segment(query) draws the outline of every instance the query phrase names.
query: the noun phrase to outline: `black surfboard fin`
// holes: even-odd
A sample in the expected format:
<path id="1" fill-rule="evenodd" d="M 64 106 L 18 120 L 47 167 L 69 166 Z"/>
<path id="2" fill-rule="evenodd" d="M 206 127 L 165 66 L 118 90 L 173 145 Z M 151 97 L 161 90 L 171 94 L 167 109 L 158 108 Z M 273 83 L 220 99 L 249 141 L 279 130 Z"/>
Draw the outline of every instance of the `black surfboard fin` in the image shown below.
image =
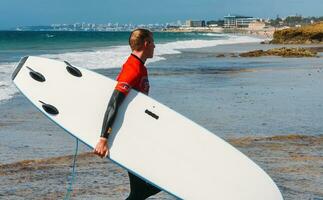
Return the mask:
<path id="1" fill-rule="evenodd" d="M 66 61 L 63 62 L 68 66 L 66 68 L 69 73 L 74 76 L 78 77 L 82 77 L 82 74 L 80 70 L 73 66 L 69 63 Z"/>
<path id="2" fill-rule="evenodd" d="M 28 68 L 30 70 L 29 75 L 35 80 L 40 82 L 44 82 L 46 80 L 44 76 L 40 73 L 34 70 L 27 66 L 25 67 Z"/>
<path id="3" fill-rule="evenodd" d="M 42 107 L 48 114 L 55 115 L 59 114 L 59 113 L 58 109 L 54 106 L 49 104 L 47 104 L 41 101 L 38 102 L 42 103 Z"/>

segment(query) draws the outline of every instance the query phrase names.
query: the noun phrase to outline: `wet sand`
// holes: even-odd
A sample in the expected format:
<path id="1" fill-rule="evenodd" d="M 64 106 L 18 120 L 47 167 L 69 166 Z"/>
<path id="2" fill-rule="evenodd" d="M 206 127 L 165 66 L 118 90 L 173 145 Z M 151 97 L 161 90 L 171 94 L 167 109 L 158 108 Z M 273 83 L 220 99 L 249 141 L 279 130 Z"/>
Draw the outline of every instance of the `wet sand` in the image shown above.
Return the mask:
<path id="1" fill-rule="evenodd" d="M 273 179 L 277 184 L 281 191 L 285 199 L 323 199 L 323 192 L 322 188 L 323 182 L 323 135 L 314 136 L 292 135 L 285 136 L 261 137 L 248 137 L 228 140 L 229 142 L 246 154 L 265 170 Z"/>
<path id="2" fill-rule="evenodd" d="M 291 48 L 303 48 L 318 52 L 317 58 L 322 58 L 323 54 L 322 51 L 323 45 L 321 44 L 261 44 L 257 42 L 252 42 L 254 43 L 243 43 L 236 45 L 238 44 L 225 44 L 212 47 L 203 48 L 199 49 L 199 52 L 207 53 L 211 53 L 215 55 L 217 57 L 239 57 L 239 54 L 257 50 L 261 50 L 265 51 L 276 48 L 284 48 L 282 47 Z M 185 49 L 181 51 L 188 52 L 193 52 L 197 50 L 193 49 Z"/>
<path id="3" fill-rule="evenodd" d="M 299 199 L 323 199 L 323 193 L 322 189 L 323 181 L 323 135 L 312 136 L 294 135 L 287 135 L 283 136 L 261 137 L 252 137 L 232 138 L 227 141 L 240 150 L 248 156 L 264 169 L 273 179 L 277 184 L 286 200 Z M 9 164 L 0 165 L 0 199 L 63 199 L 65 195 L 68 181 L 67 179 L 71 174 L 71 166 L 73 156 L 64 156 L 38 160 L 27 160 Z M 129 191 L 129 183 L 126 171 L 116 165 L 108 160 L 99 158 L 91 153 L 81 153 L 77 158 L 76 178 L 73 187 L 72 199 L 125 199 Z M 149 199 L 176 199 L 168 194 L 163 192 Z"/>

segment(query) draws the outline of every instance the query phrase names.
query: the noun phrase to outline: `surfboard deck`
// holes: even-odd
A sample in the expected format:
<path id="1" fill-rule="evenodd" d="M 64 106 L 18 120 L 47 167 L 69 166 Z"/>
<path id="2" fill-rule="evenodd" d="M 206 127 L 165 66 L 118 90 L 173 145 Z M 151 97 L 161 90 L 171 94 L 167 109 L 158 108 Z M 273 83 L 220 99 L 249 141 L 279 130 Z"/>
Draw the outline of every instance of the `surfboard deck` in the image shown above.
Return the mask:
<path id="1" fill-rule="evenodd" d="M 132 89 L 119 109 L 109 140 L 109 159 L 140 177 L 148 182 L 181 199 L 206 199 L 273 200 L 283 199 L 279 189 L 270 177 L 257 165 L 246 156 L 229 144 L 214 134 L 173 110 L 153 99 Z M 105 112 L 116 83 L 114 80 L 84 68 L 73 66 L 69 63 L 40 57 L 30 56 L 22 58 L 12 76 L 13 82 L 17 87 L 42 113 L 69 133 L 83 142 L 90 147 L 94 148 L 99 139 Z"/>

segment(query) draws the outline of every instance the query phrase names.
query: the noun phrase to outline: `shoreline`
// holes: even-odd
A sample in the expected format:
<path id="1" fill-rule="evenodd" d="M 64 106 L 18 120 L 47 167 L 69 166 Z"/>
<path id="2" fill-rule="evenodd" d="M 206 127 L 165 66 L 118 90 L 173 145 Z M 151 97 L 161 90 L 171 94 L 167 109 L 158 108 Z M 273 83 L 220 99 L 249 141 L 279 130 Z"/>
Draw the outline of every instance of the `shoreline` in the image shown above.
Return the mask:
<path id="1" fill-rule="evenodd" d="M 166 29 L 159 32 L 165 32 L 184 33 L 190 33 L 194 32 L 199 33 L 219 33 L 226 34 L 239 35 L 243 35 L 259 37 L 266 39 L 273 39 L 274 31 L 275 33 L 276 28 L 264 29 L 226 29 L 221 27 L 203 28 L 195 27 L 197 28 L 192 27 L 190 28 L 180 28 Z"/>
<path id="2" fill-rule="evenodd" d="M 323 184 L 322 176 L 320 170 L 323 166 L 323 158 L 319 155 L 323 150 L 323 134 L 315 136 L 295 135 L 264 137 L 243 137 L 226 140 L 253 160 L 269 174 L 279 187 L 285 199 L 302 199 L 323 198 L 323 193 L 319 186 Z M 0 184 L 0 197 L 43 199 L 54 199 L 63 198 L 66 192 L 67 183 L 67 179 L 71 172 L 72 155 L 36 160 L 28 160 L 2 165 L 0 165 L 0 177 L 3 181 Z M 90 198 L 99 199 L 106 197 L 110 197 L 116 199 L 121 199 L 126 197 L 129 191 L 129 184 L 126 171 L 108 160 L 99 158 L 92 153 L 80 153 L 77 158 L 76 178 L 73 187 L 72 197 L 84 199 Z M 150 199 L 175 199 L 170 194 L 163 192 Z M 6 187 L 8 185 L 12 186 L 10 188 Z"/>
<path id="3" fill-rule="evenodd" d="M 246 42 L 246 43 L 224 44 L 220 44 L 216 46 L 211 47 L 207 47 L 197 48 L 197 50 L 201 50 L 202 52 L 213 53 L 214 53 L 216 57 L 237 57 L 241 58 L 243 57 L 238 54 L 251 52 L 261 50 L 261 51 L 265 51 L 282 48 L 293 49 L 301 48 L 312 51 L 317 51 L 317 55 L 313 57 L 316 58 L 322 58 L 323 56 L 323 44 L 270 44 L 259 42 Z M 288 58 L 302 58 L 306 59 L 311 57 L 288 57 L 272 56 L 274 57 L 278 57 L 283 59 Z M 192 52 L 197 51 L 192 48 L 188 48 L 181 51 L 185 52 Z M 243 58 L 247 58 L 251 59 L 256 58 L 251 56 L 250 56 L 249 56 Z M 261 57 L 266 57 L 264 56 L 258 56 Z"/>

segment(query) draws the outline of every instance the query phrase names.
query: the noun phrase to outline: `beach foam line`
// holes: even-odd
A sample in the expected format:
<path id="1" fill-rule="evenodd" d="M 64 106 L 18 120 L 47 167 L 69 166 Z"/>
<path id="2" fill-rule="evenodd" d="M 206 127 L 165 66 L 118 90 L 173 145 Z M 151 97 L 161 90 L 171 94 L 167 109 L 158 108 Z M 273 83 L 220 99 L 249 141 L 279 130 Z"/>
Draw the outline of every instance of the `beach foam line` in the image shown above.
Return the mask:
<path id="1" fill-rule="evenodd" d="M 210 36 L 215 37 L 219 36 L 217 37 L 222 37 L 226 34 L 220 33 L 199 33 L 199 35 Z"/>
<path id="2" fill-rule="evenodd" d="M 105 48 L 98 48 L 91 51 L 68 52 L 56 54 L 43 54 L 38 56 L 50 58 L 52 59 L 65 60 L 76 66 L 92 69 L 120 68 L 129 55 L 130 49 L 128 45 L 121 46 L 113 46 Z M 177 41 L 160 44 L 156 44 L 155 53 L 154 58 L 147 61 L 147 64 L 163 60 L 165 60 L 165 55 L 176 54 L 180 54 L 182 49 L 187 49 L 209 47 L 225 44 L 233 44 L 255 42 L 260 42 L 262 39 L 246 36 L 237 36 L 225 34 L 210 33 L 200 33 L 203 34 L 209 34 L 210 38 L 214 36 L 221 36 L 220 38 L 207 40 L 191 40 Z M 0 63 L 0 101 L 12 98 L 18 91 L 12 83 L 11 76 L 17 63 Z"/>
<path id="3" fill-rule="evenodd" d="M 16 87 L 13 84 L 11 78 L 11 74 L 13 73 L 16 63 L 1 63 L 0 66 L 0 101 L 12 98 L 17 91 Z"/>
<path id="4" fill-rule="evenodd" d="M 84 67 L 90 69 L 115 68 L 120 68 L 126 59 L 129 55 L 130 50 L 129 46 L 125 45 L 123 46 L 116 46 L 107 48 L 103 48 L 97 49 L 93 51 L 87 52 L 70 52 L 59 54 L 45 54 L 40 56 L 55 59 L 64 60 L 68 61 L 76 66 Z M 182 49 L 200 48 L 209 47 L 215 46 L 223 44 L 234 44 L 243 43 L 258 42 L 262 41 L 261 39 L 247 36 L 237 36 L 222 34 L 223 39 L 203 40 L 192 40 L 178 41 L 170 42 L 162 44 L 156 44 L 154 58 L 147 61 L 147 64 L 165 59 L 164 55 L 175 54 L 180 54 Z"/>

